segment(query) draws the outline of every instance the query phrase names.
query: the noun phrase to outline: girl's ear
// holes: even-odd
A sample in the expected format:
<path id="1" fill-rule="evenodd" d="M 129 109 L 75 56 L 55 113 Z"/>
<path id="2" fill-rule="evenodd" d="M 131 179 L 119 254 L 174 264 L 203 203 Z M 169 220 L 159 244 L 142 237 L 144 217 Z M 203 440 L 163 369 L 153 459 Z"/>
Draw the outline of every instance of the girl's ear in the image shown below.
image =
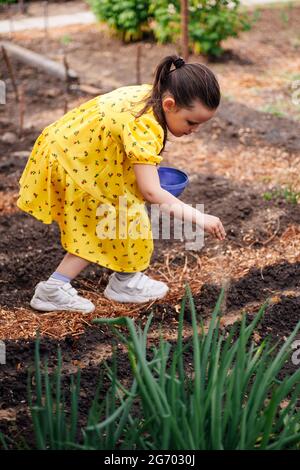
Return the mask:
<path id="1" fill-rule="evenodd" d="M 173 97 L 169 96 L 166 96 L 162 101 L 162 105 L 164 112 L 173 112 L 177 110 L 176 102 L 175 101 Z"/>

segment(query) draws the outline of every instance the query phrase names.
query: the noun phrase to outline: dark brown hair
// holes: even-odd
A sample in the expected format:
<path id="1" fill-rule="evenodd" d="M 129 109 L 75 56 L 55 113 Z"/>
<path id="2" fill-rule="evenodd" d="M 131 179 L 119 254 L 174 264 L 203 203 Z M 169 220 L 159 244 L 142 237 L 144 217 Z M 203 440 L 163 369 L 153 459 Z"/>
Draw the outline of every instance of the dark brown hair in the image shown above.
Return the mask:
<path id="1" fill-rule="evenodd" d="M 163 128 L 164 132 L 164 146 L 167 135 L 167 127 L 164 112 L 162 106 L 162 98 L 165 92 L 170 92 L 174 98 L 177 106 L 185 108 L 191 108 L 196 99 L 209 109 L 214 110 L 219 106 L 221 94 L 219 84 L 214 74 L 209 68 L 202 64 L 198 63 L 185 63 L 178 55 L 172 55 L 164 58 L 159 64 L 155 73 L 155 77 L 151 94 L 144 99 L 145 105 L 136 117 L 139 117 L 152 107 L 155 117 Z M 172 65 L 176 67 L 171 71 Z"/>

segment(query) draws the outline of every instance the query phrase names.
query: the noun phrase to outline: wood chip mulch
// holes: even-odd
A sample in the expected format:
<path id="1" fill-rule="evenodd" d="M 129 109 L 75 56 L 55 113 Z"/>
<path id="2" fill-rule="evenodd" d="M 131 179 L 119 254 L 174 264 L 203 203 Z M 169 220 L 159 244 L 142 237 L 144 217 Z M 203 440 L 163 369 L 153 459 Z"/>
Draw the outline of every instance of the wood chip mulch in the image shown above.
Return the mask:
<path id="1" fill-rule="evenodd" d="M 169 294 L 163 299 L 163 303 L 173 306 L 178 314 L 180 307 L 180 302 L 184 294 L 185 283 L 189 284 L 193 294 L 199 293 L 203 284 L 212 282 L 229 289 L 230 280 L 238 279 L 246 275 L 252 267 L 261 268 L 283 261 L 292 263 L 300 261 L 300 228 L 291 224 L 280 237 L 275 237 L 270 244 L 263 246 L 258 250 L 248 247 L 236 249 L 228 248 L 226 252 L 223 252 L 221 245 L 216 246 L 215 253 L 201 254 L 194 252 L 185 252 L 185 262 L 179 266 L 171 263 L 178 254 L 177 250 L 171 249 L 166 253 L 164 263 L 155 263 L 148 269 L 148 274 L 153 277 L 167 282 L 170 288 Z M 96 310 L 90 314 L 84 314 L 77 312 L 55 312 L 39 314 L 29 308 L 17 308 L 12 310 L 0 309 L 0 339 L 30 339 L 35 338 L 37 330 L 43 335 L 59 340 L 67 335 L 76 336 L 83 334 L 87 326 L 92 326 L 92 319 L 102 317 L 108 318 L 122 316 L 127 316 L 138 319 L 141 313 L 146 314 L 156 302 L 155 301 L 140 305 L 132 304 L 119 304 L 106 300 L 95 284 L 88 280 L 82 280 L 80 292 L 96 304 Z"/>

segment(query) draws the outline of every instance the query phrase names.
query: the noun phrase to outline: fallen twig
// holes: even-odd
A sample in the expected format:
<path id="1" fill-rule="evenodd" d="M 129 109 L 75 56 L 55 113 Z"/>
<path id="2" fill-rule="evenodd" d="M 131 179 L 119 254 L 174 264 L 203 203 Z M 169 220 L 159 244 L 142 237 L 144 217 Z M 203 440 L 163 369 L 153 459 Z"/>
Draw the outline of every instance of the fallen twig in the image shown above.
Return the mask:
<path id="1" fill-rule="evenodd" d="M 264 246 L 268 244 L 268 243 L 274 239 L 279 231 L 280 227 L 280 220 L 278 217 L 277 223 L 277 227 L 273 234 L 265 241 L 261 242 Z"/>
<path id="2" fill-rule="evenodd" d="M 182 272 L 179 278 L 179 282 L 181 282 L 184 275 L 187 269 L 187 257 L 185 254 L 185 262 L 184 266 L 182 270 Z"/>

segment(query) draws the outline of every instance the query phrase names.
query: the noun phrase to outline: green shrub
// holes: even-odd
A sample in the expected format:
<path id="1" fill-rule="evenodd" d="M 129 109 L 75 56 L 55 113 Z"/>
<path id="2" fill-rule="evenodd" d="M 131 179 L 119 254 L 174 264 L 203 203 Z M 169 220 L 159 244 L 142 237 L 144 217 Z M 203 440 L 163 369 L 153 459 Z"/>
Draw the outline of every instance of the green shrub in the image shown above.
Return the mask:
<path id="1" fill-rule="evenodd" d="M 180 20 L 181 22 L 180 13 L 180 0 L 173 0 L 172 2 L 165 0 L 151 0 L 149 10 L 149 14 L 152 20 L 151 25 L 156 40 L 160 43 L 172 42 L 176 42 L 179 40 L 181 31 Z"/>
<path id="2" fill-rule="evenodd" d="M 180 13 L 180 0 L 87 0 L 98 18 L 108 24 L 123 40 L 129 41 L 143 38 L 143 32 L 151 30 L 159 43 L 171 42 L 177 43 L 180 37 L 181 22 Z M 229 37 L 237 36 L 239 32 L 250 28 L 250 23 L 246 13 L 239 12 L 240 0 L 201 0 L 189 0 L 189 24 L 190 48 L 192 52 L 215 56 L 221 55 L 223 51 L 221 42 Z"/>
<path id="3" fill-rule="evenodd" d="M 240 0 L 222 1 L 204 1 L 200 2 L 196 0 L 191 0 L 191 19 L 189 27 L 189 32 L 192 44 L 192 48 L 195 53 L 202 53 L 214 56 L 220 56 L 223 51 L 221 42 L 230 37 L 236 37 L 239 32 L 250 29 L 250 24 L 246 14 L 242 14 L 239 10 L 240 4 Z M 199 3 L 202 3 L 202 8 L 198 8 Z"/>
<path id="4" fill-rule="evenodd" d="M 236 37 L 240 31 L 250 29 L 250 23 L 246 14 L 239 11 L 240 1 L 238 0 L 229 1 L 223 0 L 218 1 L 214 0 L 189 0 L 189 27 L 190 49 L 192 52 L 205 54 L 211 56 L 220 56 L 223 51 L 221 42 L 229 37 Z M 151 0 L 150 12 L 153 16 L 154 20 L 153 28 L 156 39 L 160 42 L 172 41 L 177 43 L 180 33 L 180 1 L 176 0 L 171 2 L 167 0 Z"/>
<path id="5" fill-rule="evenodd" d="M 87 0 L 98 19 L 107 23 L 108 25 L 123 41 L 127 42 L 140 39 L 143 37 L 143 30 L 148 24 L 148 18 L 149 0 Z"/>

